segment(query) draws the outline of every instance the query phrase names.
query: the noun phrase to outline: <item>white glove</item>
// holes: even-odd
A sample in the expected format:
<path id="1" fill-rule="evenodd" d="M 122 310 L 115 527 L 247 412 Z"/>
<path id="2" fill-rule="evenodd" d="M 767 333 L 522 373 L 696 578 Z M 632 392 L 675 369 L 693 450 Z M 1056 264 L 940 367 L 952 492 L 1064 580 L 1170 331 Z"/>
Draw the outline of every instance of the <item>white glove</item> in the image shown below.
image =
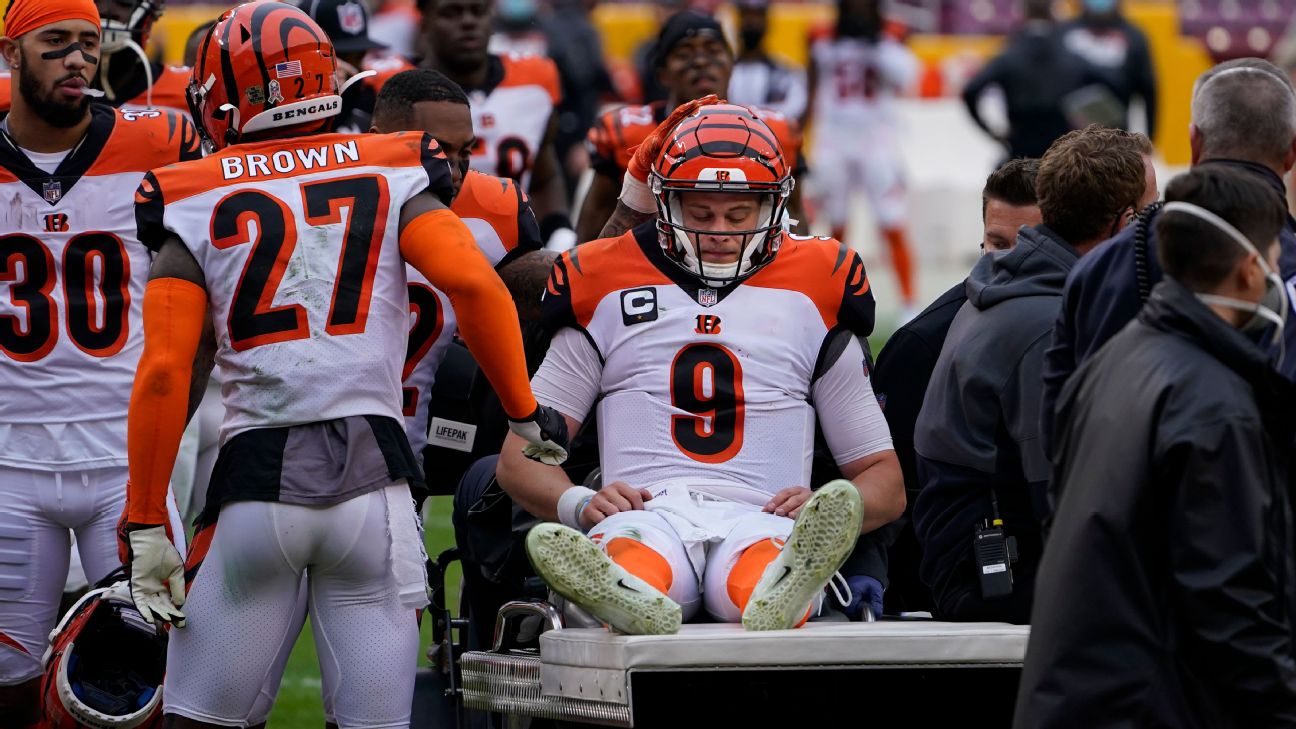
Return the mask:
<path id="1" fill-rule="evenodd" d="M 178 551 L 167 536 L 164 525 L 128 531 L 130 550 L 130 593 L 136 608 L 151 625 L 158 620 L 180 627 L 185 626 L 185 614 L 178 609 L 185 603 L 184 567 Z"/>
<path id="2" fill-rule="evenodd" d="M 523 450 L 525 457 L 553 466 L 561 465 L 567 458 L 568 433 L 565 420 L 560 413 L 552 408 L 540 405 L 527 419 L 520 421 L 509 419 L 509 428 L 511 432 L 527 440 L 528 444 Z"/>

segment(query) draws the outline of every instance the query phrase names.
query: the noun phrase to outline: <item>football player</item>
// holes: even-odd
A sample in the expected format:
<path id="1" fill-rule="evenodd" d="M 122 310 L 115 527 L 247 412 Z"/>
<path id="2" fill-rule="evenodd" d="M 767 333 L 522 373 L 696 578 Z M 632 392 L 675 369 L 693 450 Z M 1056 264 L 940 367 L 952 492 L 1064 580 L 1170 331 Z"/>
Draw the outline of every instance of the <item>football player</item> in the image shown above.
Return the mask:
<path id="1" fill-rule="evenodd" d="M 439 72 L 419 68 L 395 75 L 384 85 L 375 107 L 372 132 L 421 131 L 431 135 L 451 161 L 454 196 L 451 208 L 472 231 L 475 243 L 510 289 L 522 320 L 538 320 L 545 282 L 556 254 L 543 251 L 538 227 L 525 195 L 512 180 L 471 170 L 469 164 L 475 140 L 469 101 L 459 86 Z M 420 458 L 428 441 L 430 396 L 438 367 L 457 330 L 456 315 L 447 297 L 410 266 L 407 270 L 412 320 L 404 372 L 403 403 L 406 427 L 412 449 Z"/>
<path id="2" fill-rule="evenodd" d="M 838 0 L 838 18 L 835 31 L 812 41 L 809 80 L 810 97 L 804 126 L 814 124 L 813 193 L 819 213 L 830 224 L 834 237 L 843 239 L 849 216 L 851 194 L 863 187 L 892 258 L 900 287 L 906 320 L 917 303 L 914 269 L 906 231 L 905 185 L 902 160 L 899 155 L 893 97 L 915 83 L 919 67 L 915 56 L 885 29 L 879 0 Z"/>
<path id="3" fill-rule="evenodd" d="M 227 11 L 201 43 L 190 94 L 199 130 L 212 153 L 198 161 L 154 170 L 141 182 L 135 201 L 141 237 L 156 253 L 144 299 L 145 342 L 128 415 L 130 480 L 127 516 L 132 597 L 146 619 L 172 622 L 163 708 L 175 726 L 242 726 L 251 721 L 276 658 L 302 627 L 297 601 L 304 573 L 322 672 L 331 672 L 332 707 L 341 726 L 405 726 L 409 723 L 418 641 L 414 610 L 427 603 L 422 541 L 411 496 L 423 480 L 401 424 L 400 387 L 410 317 L 404 265 L 412 265 L 455 302 L 461 333 L 493 384 L 531 456 L 561 463 L 566 437 L 560 416 L 537 405 L 527 382 L 518 323 L 510 297 L 459 218 L 445 207 L 453 194 L 451 169 L 436 142 L 427 134 L 358 135 L 328 134 L 341 106 L 332 46 L 322 30 L 299 8 L 276 2 L 254 2 Z M 186 418 L 194 359 L 213 348 L 224 377 L 222 442 L 189 568 L 190 592 L 181 560 L 160 528 L 160 500 Z M 203 338 L 203 320 L 210 319 L 215 338 Z"/>
<path id="4" fill-rule="evenodd" d="M 102 22 L 100 61 L 91 75 L 92 87 L 103 92 L 96 100 L 115 107 L 127 109 L 168 109 L 187 115 L 189 111 L 185 95 L 190 73 L 188 68 L 152 63 L 144 52 L 152 29 L 164 10 L 165 0 L 97 0 Z M 11 102 L 11 73 L 0 74 L 0 112 L 7 112 Z"/>
<path id="5" fill-rule="evenodd" d="M 465 90 L 470 98 L 477 143 L 472 156 L 472 167 L 485 173 L 515 179 L 530 197 L 540 225 L 542 237 L 550 247 L 565 248 L 575 242 L 559 160 L 554 145 L 557 121 L 553 111 L 562 96 L 556 65 L 550 59 L 534 56 L 489 53 L 488 46 L 494 15 L 494 3 L 490 0 L 422 0 L 424 42 L 430 53 L 418 65 L 442 72 Z"/>
<path id="6" fill-rule="evenodd" d="M 114 530 L 126 497 L 126 413 L 132 377 L 144 343 L 139 317 L 150 258 L 137 237 L 132 198 L 124 190 L 137 185 L 149 168 L 199 156 L 197 133 L 185 117 L 167 111 L 123 111 L 92 103 L 88 91 L 101 59 L 101 20 L 92 0 L 16 0 L 8 6 L 0 52 L 18 80 L 11 111 L 0 125 L 0 189 L 7 203 L 0 207 L 0 380 L 7 384 L 0 406 L 0 540 L 0 654 L 0 726 L 25 726 L 34 716 L 41 657 L 55 620 L 69 566 L 69 532 L 75 532 L 81 562 L 92 585 L 121 564 Z M 158 523 L 170 523 L 177 538 L 184 536 L 162 505 Z M 166 504 L 166 482 L 158 494 Z"/>
<path id="7" fill-rule="evenodd" d="M 900 472 L 857 338 L 872 330 L 874 302 L 860 256 L 836 241 L 785 234 L 782 219 L 793 182 L 776 137 L 764 121 L 743 106 L 713 104 L 700 107 L 666 130 L 651 172 L 660 218 L 619 237 L 584 244 L 559 257 L 543 299 L 545 323 L 555 332 L 546 358 L 532 381 L 537 398 L 561 411 L 573 433 L 597 401 L 603 488 L 597 491 L 572 484 L 563 470 L 514 457 L 521 441 L 509 435 L 497 466 L 499 484 L 527 511 L 550 522 L 530 531 L 526 544 L 533 563 L 550 587 L 622 633 L 669 633 L 701 608 L 722 622 L 742 622 L 750 629 L 784 629 L 802 623 L 860 535 L 900 517 L 905 502 Z M 809 481 L 816 418 L 845 480 L 837 480 L 812 493 Z"/>
<path id="8" fill-rule="evenodd" d="M 735 60 L 718 22 L 710 16 L 686 10 L 672 16 L 662 26 L 654 53 L 654 62 L 658 76 L 670 92 L 666 102 L 614 109 L 599 117 L 590 131 L 588 141 L 595 175 L 581 207 L 577 232 L 580 241 L 617 236 L 656 214 L 650 202 L 640 208 L 641 215 L 633 216 L 617 205 L 627 167 L 636 148 L 677 108 L 689 101 L 726 92 Z M 794 175 L 798 172 L 800 136 L 796 122 L 776 112 L 758 109 L 756 113 L 774 131 L 784 152 L 792 162 Z M 795 189 L 789 210 L 795 214 Z M 617 222 L 609 226 L 610 217 Z"/>

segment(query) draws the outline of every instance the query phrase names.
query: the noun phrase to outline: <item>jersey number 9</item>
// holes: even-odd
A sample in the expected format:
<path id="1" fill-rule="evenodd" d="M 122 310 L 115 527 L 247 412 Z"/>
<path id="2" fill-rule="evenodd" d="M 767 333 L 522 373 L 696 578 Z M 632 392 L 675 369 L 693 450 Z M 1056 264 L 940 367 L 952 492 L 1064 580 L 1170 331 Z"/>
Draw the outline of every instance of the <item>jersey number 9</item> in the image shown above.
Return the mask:
<path id="1" fill-rule="evenodd" d="M 741 366 L 735 355 L 723 346 L 711 343 L 693 343 L 681 349 L 672 363 L 670 378 L 671 401 L 673 406 L 691 415 L 671 415 L 671 433 L 676 446 L 687 456 L 701 462 L 713 464 L 724 462 L 732 458 L 741 450 L 743 438 L 744 404 Z"/>

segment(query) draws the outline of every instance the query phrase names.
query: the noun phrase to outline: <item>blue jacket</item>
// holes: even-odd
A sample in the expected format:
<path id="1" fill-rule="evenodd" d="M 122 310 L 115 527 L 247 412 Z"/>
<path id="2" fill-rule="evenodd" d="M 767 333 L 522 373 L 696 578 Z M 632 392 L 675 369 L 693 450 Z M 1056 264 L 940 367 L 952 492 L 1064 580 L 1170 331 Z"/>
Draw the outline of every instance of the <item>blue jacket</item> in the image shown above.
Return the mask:
<path id="1" fill-rule="evenodd" d="M 1137 274 L 1139 249 L 1134 243 L 1140 227 L 1145 231 L 1146 292 L 1160 280 L 1163 273 L 1155 255 L 1156 245 L 1152 217 L 1127 227 L 1116 236 L 1082 257 L 1070 273 L 1063 293 L 1061 310 L 1053 330 L 1052 342 L 1045 355 L 1042 430 L 1046 446 L 1051 454 L 1055 406 L 1063 386 L 1073 372 L 1136 316 L 1143 305 Z M 1296 221 L 1289 215 L 1285 227 L 1280 233 L 1280 275 L 1288 284 L 1289 292 L 1296 283 Z M 1286 198 L 1286 191 L 1282 179 L 1270 169 L 1253 163 L 1231 160 L 1208 160 L 1201 165 L 1228 165 L 1260 176 Z M 1287 378 L 1296 381 L 1296 324 L 1285 327 L 1286 355 L 1280 370 Z"/>

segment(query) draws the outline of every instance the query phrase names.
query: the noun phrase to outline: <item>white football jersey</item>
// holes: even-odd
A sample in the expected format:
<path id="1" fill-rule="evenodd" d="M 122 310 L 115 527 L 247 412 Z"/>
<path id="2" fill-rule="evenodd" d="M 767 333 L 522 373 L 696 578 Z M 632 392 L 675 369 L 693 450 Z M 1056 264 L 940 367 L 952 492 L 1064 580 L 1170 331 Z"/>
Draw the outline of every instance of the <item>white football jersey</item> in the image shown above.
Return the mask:
<path id="1" fill-rule="evenodd" d="M 643 226 L 620 237 L 582 245 L 564 254 L 555 265 L 544 299 L 545 323 L 553 331 L 566 327 L 581 331 L 593 348 L 597 382 L 600 461 L 604 482 L 621 481 L 640 486 L 677 478 L 736 483 L 768 494 L 793 485 L 809 486 L 816 413 L 811 401 L 814 384 L 831 360 L 829 346 L 843 330 L 863 335 L 872 330 L 874 302 L 860 257 L 833 239 L 786 238 L 775 260 L 741 283 L 718 289 L 705 287 L 663 255 L 654 226 Z M 538 399 L 582 420 L 586 413 L 566 411 L 562 392 L 581 378 L 547 377 L 548 358 L 533 382 Z M 880 441 L 891 447 L 883 424 Z"/>
<path id="2" fill-rule="evenodd" d="M 411 317 L 407 352 L 403 374 L 403 411 L 407 436 L 414 454 L 419 455 L 428 443 L 430 397 L 437 371 L 457 330 L 457 319 L 448 297 L 412 267 L 407 266 Z M 542 247 L 537 224 L 524 196 L 513 181 L 469 170 L 451 208 L 470 229 L 478 246 L 490 263 L 498 268 L 519 256 Z"/>
<path id="3" fill-rule="evenodd" d="M 491 75 L 485 87 L 480 89 L 467 89 L 477 141 L 471 161 L 472 168 L 491 175 L 510 178 L 519 182 L 524 191 L 528 191 L 534 162 L 543 142 L 555 107 L 561 99 L 560 82 L 555 64 L 548 58 L 510 54 L 491 56 Z"/>
<path id="4" fill-rule="evenodd" d="M 812 43 L 811 55 L 817 71 L 814 117 L 817 125 L 858 133 L 859 129 L 890 125 L 894 122 L 894 98 L 913 85 L 918 77 L 919 65 L 913 53 L 901 43 L 884 35 L 876 42 L 858 38 L 822 38 Z"/>
<path id="5" fill-rule="evenodd" d="M 408 338 L 409 300 L 398 238 L 400 211 L 406 202 L 426 189 L 449 197 L 451 173 L 446 159 L 432 137 L 417 132 L 386 135 L 317 135 L 232 146 L 196 162 L 155 170 L 141 184 L 137 205 L 142 240 L 155 245 L 171 234 L 178 236 L 204 270 L 215 334 L 226 414 L 220 440 L 255 428 L 283 427 L 365 414 L 400 419 L 402 359 Z"/>
<path id="6" fill-rule="evenodd" d="M 94 105 L 87 136 L 50 175 L 35 167 L 6 134 L 0 134 L 0 350 L 0 380 L 5 394 L 0 400 L 0 466 L 53 471 L 126 466 L 126 416 L 137 362 L 142 350 L 141 303 L 151 260 L 137 234 L 132 191 L 150 168 L 200 156 L 196 132 L 186 118 L 162 111 L 130 112 Z"/>

